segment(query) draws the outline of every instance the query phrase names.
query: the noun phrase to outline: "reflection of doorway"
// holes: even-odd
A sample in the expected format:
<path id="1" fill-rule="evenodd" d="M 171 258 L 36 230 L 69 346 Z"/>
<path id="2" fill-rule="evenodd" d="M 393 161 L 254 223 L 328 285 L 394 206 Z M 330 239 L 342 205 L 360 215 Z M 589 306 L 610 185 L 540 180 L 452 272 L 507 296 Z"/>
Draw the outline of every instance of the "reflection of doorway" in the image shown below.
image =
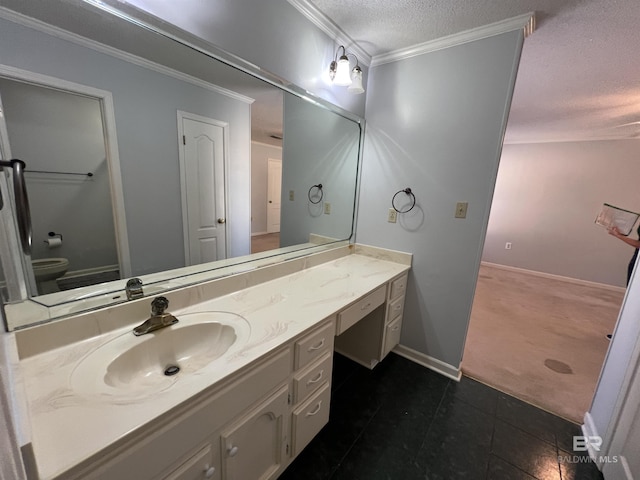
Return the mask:
<path id="1" fill-rule="evenodd" d="M 119 166 L 113 121 L 113 101 L 109 92 L 26 71 L 0 67 L 0 88 L 4 97 L 4 116 L 7 128 L 3 137 L 3 156 L 21 158 L 26 163 L 25 178 L 30 201 L 33 230 L 32 254 L 23 261 L 31 295 L 37 295 L 31 269 L 31 259 L 65 258 L 68 262 L 67 273 L 53 282 L 58 284 L 54 289 L 65 289 L 112 280 L 130 274 L 130 267 L 127 236 L 123 212 Z M 46 242 L 56 235 L 62 241 L 58 244 Z M 17 296 L 11 300 L 24 299 Z"/>
<path id="2" fill-rule="evenodd" d="M 277 159 L 269 158 L 268 160 L 267 173 L 267 197 L 268 201 L 267 206 L 267 233 L 275 233 L 280 231 L 281 192 L 282 174 L 282 161 Z"/>
<path id="3" fill-rule="evenodd" d="M 190 265 L 214 261 L 226 258 L 226 233 L 225 154 L 225 133 L 226 123 L 184 112 L 178 112 L 178 126 L 180 142 L 180 162 L 183 214 L 183 224 L 185 244 L 185 264 Z"/>

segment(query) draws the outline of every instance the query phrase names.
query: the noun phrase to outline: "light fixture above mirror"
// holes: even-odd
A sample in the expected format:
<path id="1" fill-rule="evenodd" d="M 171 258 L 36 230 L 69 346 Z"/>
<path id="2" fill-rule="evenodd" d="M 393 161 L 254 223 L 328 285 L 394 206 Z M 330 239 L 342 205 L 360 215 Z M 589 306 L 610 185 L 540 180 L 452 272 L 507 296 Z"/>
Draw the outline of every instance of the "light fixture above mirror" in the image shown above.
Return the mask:
<path id="1" fill-rule="evenodd" d="M 340 86 L 348 86 L 348 91 L 355 94 L 359 94 L 364 93 L 363 82 L 363 73 L 358 63 L 357 57 L 352 53 L 348 53 L 343 45 L 340 45 L 336 51 L 334 58 L 330 65 L 329 75 L 333 84 Z M 349 59 L 349 55 L 355 59 L 356 65 L 351 70 Z M 342 55 L 337 56 L 342 48 Z"/>

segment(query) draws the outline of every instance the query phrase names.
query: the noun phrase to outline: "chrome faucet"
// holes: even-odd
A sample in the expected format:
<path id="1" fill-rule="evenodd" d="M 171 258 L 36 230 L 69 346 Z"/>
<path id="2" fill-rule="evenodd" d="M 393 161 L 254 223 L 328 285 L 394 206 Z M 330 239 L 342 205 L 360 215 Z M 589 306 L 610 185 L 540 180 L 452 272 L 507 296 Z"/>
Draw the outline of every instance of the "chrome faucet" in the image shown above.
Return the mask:
<path id="1" fill-rule="evenodd" d="M 141 324 L 133 329 L 133 335 L 140 336 L 177 323 L 179 320 L 169 313 L 164 313 L 169 304 L 169 302 L 167 298 L 163 296 L 159 296 L 151 302 L 151 317 Z"/>
<path id="2" fill-rule="evenodd" d="M 143 286 L 142 280 L 138 278 L 132 278 L 127 281 L 125 290 L 126 294 L 128 300 L 131 300 L 143 297 L 144 295 L 142 286 Z"/>

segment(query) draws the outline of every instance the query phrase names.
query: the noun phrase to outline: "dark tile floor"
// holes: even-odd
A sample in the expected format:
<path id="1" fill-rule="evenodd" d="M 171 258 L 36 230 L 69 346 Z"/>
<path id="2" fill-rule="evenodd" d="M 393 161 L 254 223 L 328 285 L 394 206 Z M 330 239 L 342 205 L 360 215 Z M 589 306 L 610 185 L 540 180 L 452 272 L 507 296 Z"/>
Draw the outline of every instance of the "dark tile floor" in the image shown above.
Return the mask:
<path id="1" fill-rule="evenodd" d="M 602 475 L 583 452 L 574 453 L 572 447 L 573 435 L 581 435 L 580 427 L 466 377 L 456 382 L 392 353 L 372 371 L 360 366 L 340 355 L 335 354 L 330 421 L 279 478 L 286 480 L 342 479 L 357 480 L 406 480 L 421 479 L 434 480 L 481 479 L 498 480 L 580 480 L 603 479 Z"/>

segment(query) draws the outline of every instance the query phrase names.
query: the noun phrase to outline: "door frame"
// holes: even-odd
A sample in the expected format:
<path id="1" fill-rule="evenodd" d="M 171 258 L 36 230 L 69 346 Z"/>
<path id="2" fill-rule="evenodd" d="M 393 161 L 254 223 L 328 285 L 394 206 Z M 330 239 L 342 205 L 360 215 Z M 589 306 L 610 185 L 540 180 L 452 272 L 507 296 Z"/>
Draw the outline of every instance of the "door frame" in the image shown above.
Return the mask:
<path id="1" fill-rule="evenodd" d="M 101 110 L 105 148 L 105 153 L 107 162 L 115 232 L 115 241 L 121 278 L 131 277 L 131 263 L 124 203 L 124 198 L 117 137 L 113 96 L 111 92 L 54 77 L 0 64 L 0 76 L 12 80 L 28 83 L 45 88 L 51 88 L 74 94 L 97 99 Z M 28 261 L 25 265 L 28 275 L 32 275 L 31 267 Z"/>
<path id="2" fill-rule="evenodd" d="M 267 211 L 266 218 L 266 227 L 267 233 L 280 233 L 280 222 L 277 232 L 270 231 L 269 214 L 269 182 L 271 165 L 275 162 L 280 164 L 280 183 L 282 188 L 282 164 L 282 159 L 278 159 L 269 157 L 267 160 L 267 203 L 266 207 Z M 280 204 L 279 213 L 281 216 L 282 204 L 282 189 L 280 187 Z"/>
<path id="3" fill-rule="evenodd" d="M 186 182 L 185 160 L 183 140 L 184 132 L 182 119 L 186 119 L 217 126 L 223 128 L 223 167 L 224 207 L 225 229 L 224 233 L 225 251 L 225 258 L 228 258 L 229 232 L 228 224 L 229 222 L 228 212 L 229 194 L 229 181 L 228 177 L 229 167 L 229 123 L 208 117 L 180 110 L 177 110 L 178 155 L 180 172 L 181 200 L 185 266 L 189 266 L 190 262 L 189 249 L 190 251 L 189 238 L 189 232 L 186 191 L 187 187 Z"/>

